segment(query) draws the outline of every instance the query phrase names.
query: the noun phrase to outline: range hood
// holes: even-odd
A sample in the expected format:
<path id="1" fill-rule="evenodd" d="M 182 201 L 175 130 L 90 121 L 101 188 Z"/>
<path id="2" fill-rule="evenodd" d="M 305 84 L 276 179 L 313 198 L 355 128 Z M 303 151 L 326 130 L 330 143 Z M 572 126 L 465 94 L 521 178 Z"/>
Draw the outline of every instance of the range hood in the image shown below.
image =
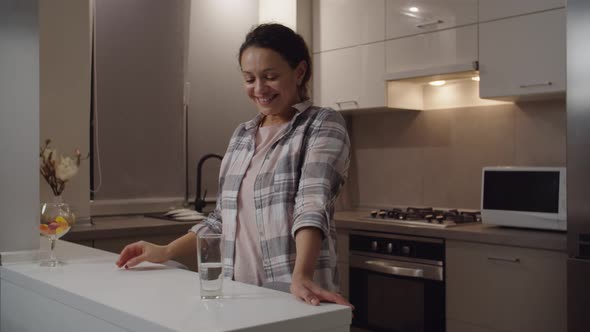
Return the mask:
<path id="1" fill-rule="evenodd" d="M 384 75 L 384 81 L 395 81 L 407 79 L 412 79 L 422 77 L 431 77 L 451 75 L 459 73 L 472 72 L 477 72 L 479 66 L 477 60 L 469 63 L 448 65 L 446 66 L 430 67 L 421 69 L 406 71 L 392 73 L 388 73 Z"/>
<path id="2" fill-rule="evenodd" d="M 427 68 L 423 69 L 385 74 L 384 78 L 387 88 L 387 107 L 391 109 L 414 110 L 429 110 L 464 107 L 506 104 L 511 102 L 483 99 L 479 98 L 479 76 L 477 60 L 469 63 Z"/>

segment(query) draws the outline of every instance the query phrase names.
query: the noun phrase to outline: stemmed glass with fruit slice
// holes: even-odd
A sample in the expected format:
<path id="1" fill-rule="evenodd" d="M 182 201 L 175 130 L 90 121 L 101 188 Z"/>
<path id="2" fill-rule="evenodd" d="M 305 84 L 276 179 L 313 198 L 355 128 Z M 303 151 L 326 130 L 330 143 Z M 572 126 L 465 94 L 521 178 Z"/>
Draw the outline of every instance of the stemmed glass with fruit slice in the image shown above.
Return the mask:
<path id="1" fill-rule="evenodd" d="M 53 202 L 49 203 L 44 203 L 41 208 L 41 217 L 39 229 L 41 235 L 49 239 L 50 243 L 50 256 L 48 260 L 41 260 L 41 266 L 55 267 L 64 263 L 59 261 L 55 255 L 55 246 L 56 240 L 60 238 L 70 230 L 75 221 L 75 217 L 68 204 L 63 202 L 62 196 L 56 196 Z"/>

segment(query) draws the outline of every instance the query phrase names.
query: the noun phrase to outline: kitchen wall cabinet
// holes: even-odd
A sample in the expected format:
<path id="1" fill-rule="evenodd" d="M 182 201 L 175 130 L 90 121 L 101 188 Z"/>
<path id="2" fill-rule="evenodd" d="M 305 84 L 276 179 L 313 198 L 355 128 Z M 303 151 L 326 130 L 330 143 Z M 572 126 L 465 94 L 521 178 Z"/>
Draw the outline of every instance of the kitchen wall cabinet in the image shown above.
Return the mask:
<path id="1" fill-rule="evenodd" d="M 374 43 L 314 54 L 313 62 L 315 67 L 314 72 L 313 92 L 314 103 L 320 106 L 333 108 L 337 110 L 347 110 L 361 108 L 377 108 L 386 106 L 386 87 L 383 75 L 385 68 L 385 51 L 383 42 Z"/>
<path id="2" fill-rule="evenodd" d="M 481 22 L 525 14 L 552 9 L 565 7 L 565 0 L 479 0 L 479 21 Z"/>
<path id="3" fill-rule="evenodd" d="M 348 299 L 349 297 L 349 233 L 340 231 L 337 234 L 337 265 L 340 283 L 340 291 L 341 295 Z"/>
<path id="4" fill-rule="evenodd" d="M 386 0 L 386 39 L 390 39 L 456 27 L 469 24 L 477 23 L 478 17 L 478 4 L 477 0 L 419 0 L 410 2 L 406 0 Z M 414 12 L 410 11 L 411 6 L 414 8 Z"/>
<path id="5" fill-rule="evenodd" d="M 379 41 L 383 41 L 385 33 L 385 0 L 373 0 L 369 1 L 363 0 L 314 0 L 312 5 L 313 39 L 313 52 L 320 52 Z"/>
<path id="6" fill-rule="evenodd" d="M 463 27 L 428 33 L 386 41 L 386 74 L 393 74 L 403 72 L 419 71 L 430 68 L 437 68 L 462 64 L 470 64 L 478 59 L 477 48 L 477 24 Z"/>
<path id="7" fill-rule="evenodd" d="M 566 29 L 565 13 L 564 8 L 479 24 L 479 46 L 480 98 L 506 98 L 515 99 L 523 97 L 536 97 L 551 93 L 565 93 Z"/>
<path id="8" fill-rule="evenodd" d="M 566 253 L 552 251 L 483 244 L 460 241 L 446 241 L 446 290 L 448 331 L 512 331 L 516 332 L 565 331 L 566 323 Z"/>

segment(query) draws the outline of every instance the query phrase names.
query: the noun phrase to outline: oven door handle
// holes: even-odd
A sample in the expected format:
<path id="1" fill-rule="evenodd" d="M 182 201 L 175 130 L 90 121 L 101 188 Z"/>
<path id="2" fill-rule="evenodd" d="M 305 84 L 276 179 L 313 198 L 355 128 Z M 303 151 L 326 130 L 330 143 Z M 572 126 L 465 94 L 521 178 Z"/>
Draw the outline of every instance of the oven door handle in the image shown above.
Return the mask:
<path id="1" fill-rule="evenodd" d="M 404 276 L 413 277 L 424 277 L 424 273 L 423 269 L 410 268 L 397 266 L 386 262 L 373 260 L 367 260 L 363 262 L 366 266 L 364 268 L 372 271 L 384 273 L 392 275 Z"/>
<path id="2" fill-rule="evenodd" d="M 409 277 L 439 281 L 444 281 L 444 276 L 443 267 L 411 262 L 378 259 L 371 257 L 359 255 L 351 255 L 349 258 L 349 267 L 376 272 L 394 276 L 400 276 Z"/>

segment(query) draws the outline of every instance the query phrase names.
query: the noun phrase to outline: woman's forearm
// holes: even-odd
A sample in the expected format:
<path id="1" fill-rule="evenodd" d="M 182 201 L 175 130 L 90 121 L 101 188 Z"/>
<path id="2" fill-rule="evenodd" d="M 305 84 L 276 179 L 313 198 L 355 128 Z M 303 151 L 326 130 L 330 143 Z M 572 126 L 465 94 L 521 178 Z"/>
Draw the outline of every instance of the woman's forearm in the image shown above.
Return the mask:
<path id="1" fill-rule="evenodd" d="M 296 247 L 296 260 L 293 274 L 293 278 L 313 279 L 315 269 L 321 246 L 322 236 L 320 229 L 313 227 L 308 227 L 298 230 L 295 237 Z"/>
<path id="2" fill-rule="evenodd" d="M 188 233 L 166 245 L 166 255 L 168 259 L 172 259 L 179 256 L 191 254 L 196 257 L 196 241 L 197 241 L 195 232 L 188 232 Z"/>

